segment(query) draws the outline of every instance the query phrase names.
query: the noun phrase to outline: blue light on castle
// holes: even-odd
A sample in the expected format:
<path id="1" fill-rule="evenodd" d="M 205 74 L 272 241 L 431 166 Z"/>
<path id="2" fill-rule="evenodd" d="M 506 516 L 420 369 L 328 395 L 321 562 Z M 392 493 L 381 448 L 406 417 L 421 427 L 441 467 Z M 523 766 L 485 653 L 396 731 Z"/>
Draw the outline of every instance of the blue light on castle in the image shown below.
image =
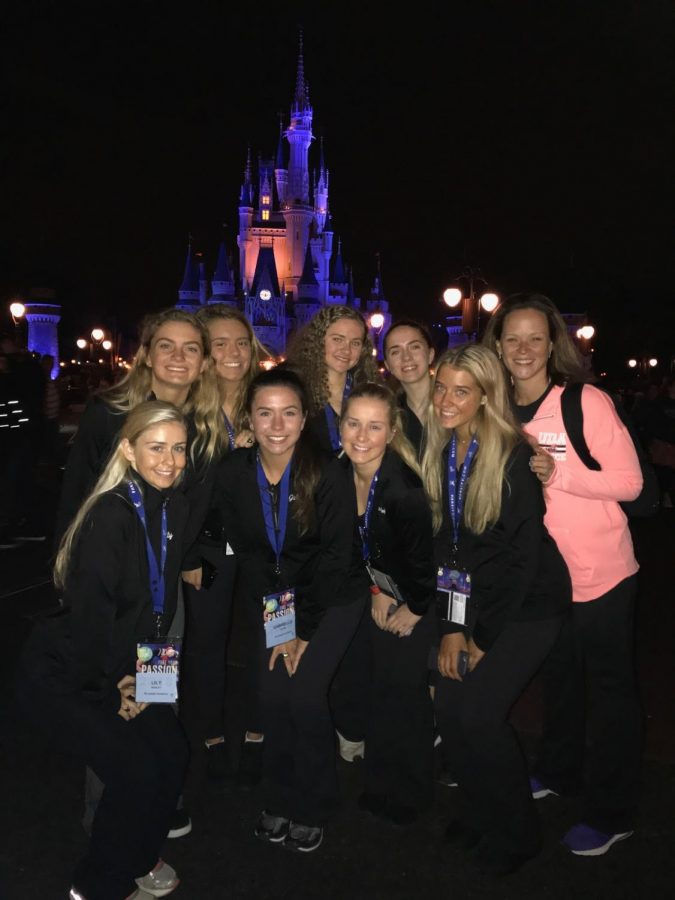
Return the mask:
<path id="1" fill-rule="evenodd" d="M 334 241 L 334 228 L 329 206 L 330 173 L 324 162 L 323 141 L 319 145 L 318 167 L 310 175 L 309 154 L 314 137 L 312 130 L 313 111 L 304 74 L 304 59 L 301 39 L 297 67 L 296 84 L 287 128 L 280 129 L 275 158 L 259 159 L 255 173 L 249 149 L 239 198 L 238 277 L 236 281 L 225 244 L 221 243 L 212 277 L 209 282 L 204 261 L 197 258 L 189 245 L 177 307 L 195 312 L 202 305 L 224 303 L 241 309 L 252 324 L 258 338 L 277 356 L 283 354 L 290 334 L 303 325 L 325 304 L 343 304 L 362 310 L 368 322 L 373 312 L 380 312 L 385 320 L 375 328 L 370 327 L 370 335 L 381 356 L 381 339 L 391 321 L 388 303 L 384 296 L 379 265 L 370 297 L 364 304 L 355 295 L 351 269 L 344 264 L 340 240 Z"/>

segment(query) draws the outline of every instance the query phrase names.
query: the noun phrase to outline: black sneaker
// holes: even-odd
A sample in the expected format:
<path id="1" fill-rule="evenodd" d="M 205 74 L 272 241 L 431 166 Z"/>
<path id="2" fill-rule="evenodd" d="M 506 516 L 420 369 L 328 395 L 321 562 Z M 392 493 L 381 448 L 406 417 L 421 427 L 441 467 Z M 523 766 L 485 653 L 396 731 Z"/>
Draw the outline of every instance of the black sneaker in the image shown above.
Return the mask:
<path id="1" fill-rule="evenodd" d="M 260 783 L 262 775 L 262 763 L 263 757 L 264 741 L 245 741 L 243 745 L 236 778 L 236 782 L 238 789 L 246 791 L 251 790 Z"/>
<path id="2" fill-rule="evenodd" d="M 290 819 L 280 816 L 275 816 L 263 809 L 254 828 L 254 835 L 261 840 L 272 843 L 281 843 L 285 841 L 289 832 L 290 823 Z"/>
<path id="3" fill-rule="evenodd" d="M 174 812 L 171 819 L 170 828 L 166 838 L 173 839 L 182 837 L 190 833 L 192 829 L 192 823 L 188 812 L 183 806 Z"/>
<path id="4" fill-rule="evenodd" d="M 207 763 L 206 770 L 208 779 L 213 782 L 222 782 L 226 781 L 230 772 L 226 749 L 225 741 L 221 741 L 213 744 L 205 744 L 207 753 Z"/>
<path id="5" fill-rule="evenodd" d="M 283 846 L 288 849 L 297 852 L 311 852 L 317 849 L 321 845 L 323 838 L 323 828 L 316 826 L 307 826 L 296 823 L 290 823 L 290 827 Z"/>

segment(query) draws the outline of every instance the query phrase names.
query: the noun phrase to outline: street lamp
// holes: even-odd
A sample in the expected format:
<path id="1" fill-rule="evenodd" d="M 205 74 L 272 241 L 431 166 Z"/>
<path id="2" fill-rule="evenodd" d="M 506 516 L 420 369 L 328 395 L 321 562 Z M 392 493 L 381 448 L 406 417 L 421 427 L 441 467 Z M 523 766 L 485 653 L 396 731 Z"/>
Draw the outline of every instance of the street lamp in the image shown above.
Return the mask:
<path id="1" fill-rule="evenodd" d="M 631 358 L 627 360 L 628 367 L 632 370 L 636 370 L 641 374 L 646 374 L 651 369 L 655 369 L 659 363 L 658 359 L 654 357 L 643 357 L 641 358 Z"/>
<path id="2" fill-rule="evenodd" d="M 384 315 L 380 312 L 374 312 L 370 317 L 370 325 L 373 329 L 379 333 L 384 325 L 385 319 Z"/>
<path id="3" fill-rule="evenodd" d="M 9 309 L 11 315 L 15 326 L 18 326 L 18 320 L 24 317 L 26 312 L 26 308 L 24 304 L 19 301 L 15 301 L 10 304 Z"/>
<path id="4" fill-rule="evenodd" d="M 462 329 L 467 336 L 472 336 L 477 339 L 480 328 L 480 310 L 490 313 L 494 312 L 499 303 L 499 296 L 492 292 L 487 292 L 477 297 L 475 289 L 475 283 L 480 282 L 487 286 L 487 282 L 478 271 L 468 268 L 456 279 L 468 281 L 468 290 L 466 294 L 458 287 L 449 287 L 443 293 L 443 301 L 451 308 L 461 307 Z"/>

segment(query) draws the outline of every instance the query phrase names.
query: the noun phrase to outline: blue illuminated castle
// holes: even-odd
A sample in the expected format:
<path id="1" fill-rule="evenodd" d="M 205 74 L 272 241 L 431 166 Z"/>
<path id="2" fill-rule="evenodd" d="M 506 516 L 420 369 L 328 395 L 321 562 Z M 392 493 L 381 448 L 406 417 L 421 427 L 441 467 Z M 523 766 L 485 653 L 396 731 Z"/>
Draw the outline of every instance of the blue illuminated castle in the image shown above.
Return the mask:
<path id="1" fill-rule="evenodd" d="M 238 273 L 236 278 L 225 244 L 221 243 L 212 278 L 208 278 L 205 263 L 197 259 L 189 245 L 183 280 L 178 293 L 178 307 L 193 311 L 206 304 L 225 303 L 241 309 L 251 322 L 259 339 L 277 356 L 284 352 L 289 335 L 309 320 L 324 304 L 343 304 L 362 309 L 369 321 L 370 313 L 381 312 L 384 322 L 370 332 L 377 349 L 391 319 L 383 292 L 379 267 L 369 299 L 364 306 L 354 294 L 352 275 L 343 260 L 340 240 L 334 241 L 334 230 L 329 208 L 329 171 L 324 162 L 323 141 L 319 147 L 319 159 L 310 176 L 309 155 L 314 136 L 312 132 L 313 111 L 305 78 L 301 38 L 295 90 L 288 127 L 280 128 L 275 158 L 259 159 L 254 173 L 249 149 L 239 198 Z"/>

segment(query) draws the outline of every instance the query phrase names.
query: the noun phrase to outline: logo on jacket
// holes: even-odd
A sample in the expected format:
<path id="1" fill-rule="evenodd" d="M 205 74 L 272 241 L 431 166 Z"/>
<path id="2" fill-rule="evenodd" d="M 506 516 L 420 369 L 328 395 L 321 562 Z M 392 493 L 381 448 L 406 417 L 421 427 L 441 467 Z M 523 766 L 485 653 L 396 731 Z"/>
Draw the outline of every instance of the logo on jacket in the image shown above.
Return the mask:
<path id="1" fill-rule="evenodd" d="M 566 461 L 567 438 L 565 432 L 556 433 L 556 432 L 543 432 L 539 432 L 538 441 L 541 447 L 549 453 L 555 460 Z"/>

